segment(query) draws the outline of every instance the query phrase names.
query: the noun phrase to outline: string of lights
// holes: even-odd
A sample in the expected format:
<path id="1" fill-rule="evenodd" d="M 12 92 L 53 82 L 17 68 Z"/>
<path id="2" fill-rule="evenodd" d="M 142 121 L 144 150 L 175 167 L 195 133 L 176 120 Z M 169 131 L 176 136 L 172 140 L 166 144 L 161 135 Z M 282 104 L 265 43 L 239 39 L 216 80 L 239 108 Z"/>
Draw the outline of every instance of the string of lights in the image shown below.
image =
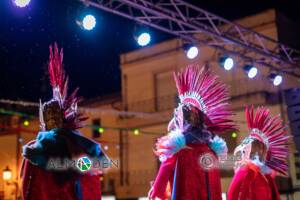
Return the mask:
<path id="1" fill-rule="evenodd" d="M 20 112 L 8 110 L 1 108 L 0 109 L 0 114 L 11 115 L 16 115 L 21 117 L 25 117 L 30 119 L 34 119 L 35 117 L 36 116 Z"/>
<path id="2" fill-rule="evenodd" d="M 32 130 L 21 127 L 14 128 L 10 126 L 0 124 L 0 128 L 1 136 L 4 136 L 9 134 L 24 133 L 37 134 L 38 132 L 38 130 Z M 110 145 L 115 145 L 115 148 L 118 149 L 120 148 L 119 142 L 114 141 L 110 141 L 104 140 L 100 138 L 93 138 L 97 141 L 103 145 L 103 149 L 107 151 Z M 21 135 L 19 141 L 21 143 L 23 143 L 23 138 Z M 3 133 L 4 131 L 4 135 Z"/>
<path id="3" fill-rule="evenodd" d="M 135 136 L 139 136 L 140 134 L 147 135 L 157 136 L 158 137 L 167 133 L 165 132 L 155 132 L 147 131 L 137 128 L 124 128 L 118 127 L 100 126 L 91 124 L 87 124 L 82 128 L 89 128 L 93 130 L 95 130 L 100 133 L 98 134 L 113 133 L 115 130 L 115 133 L 124 132 L 124 131 L 128 133 L 128 132 L 134 135 Z M 39 130 L 27 129 L 30 125 L 30 121 L 29 120 L 25 118 L 22 122 L 24 127 L 22 127 L 18 126 L 17 128 L 5 125 L 0 125 L 0 130 L 10 130 L 16 132 L 16 131 L 20 131 L 29 133 L 33 134 L 37 134 Z M 16 115 L 16 114 L 23 117 L 31 117 L 31 119 L 34 119 L 34 117 L 25 113 L 5 110 L 3 113 L 3 109 L 0 109 L 0 114 L 12 115 Z M 231 135 L 232 138 L 236 138 L 239 134 L 236 132 L 232 132 Z M 245 121 L 236 121 L 240 123 L 245 123 Z M 103 142 L 102 139 L 101 142 Z M 110 142 L 105 142 L 108 143 Z"/>
<path id="4" fill-rule="evenodd" d="M 7 104 L 15 105 L 19 105 L 27 107 L 38 107 L 39 105 L 39 103 L 34 102 L 22 101 L 18 101 L 6 99 L 0 99 L 0 103 Z"/>
<path id="5" fill-rule="evenodd" d="M 152 132 L 146 131 L 136 128 L 128 128 L 114 127 L 100 126 L 89 124 L 88 124 L 83 127 L 84 128 L 90 128 L 96 130 L 101 134 L 102 134 L 110 130 L 117 131 L 122 131 L 131 132 L 135 135 L 137 136 L 141 134 L 153 135 L 157 135 L 157 136 L 165 134 L 166 133 L 158 132 Z M 15 115 L 22 117 L 24 117 L 24 120 L 20 122 L 23 123 L 23 126 L 28 127 L 30 126 L 30 121 L 29 119 L 33 120 L 38 118 L 36 116 L 30 115 L 26 113 L 13 111 L 10 110 L 0 109 L 0 114 L 10 115 L 14 116 Z M 39 130 L 22 129 L 22 131 L 27 132 L 33 133 L 37 133 Z M 10 126 L 0 125 L 0 129 L 16 129 Z"/>
<path id="6" fill-rule="evenodd" d="M 125 117 L 146 118 L 164 119 L 165 117 L 158 113 L 153 113 L 137 112 L 127 111 L 111 109 L 95 108 L 81 107 L 80 106 L 79 111 L 82 112 L 89 114 L 96 114 L 115 115 L 119 115 Z M 18 101 L 6 99 L 0 99 L 0 103 L 14 105 L 19 105 L 25 107 L 39 107 L 39 103 L 34 102 L 22 101 Z M 22 113 L 18 114 L 16 111 L 15 115 L 16 114 L 20 116 L 21 114 Z"/>

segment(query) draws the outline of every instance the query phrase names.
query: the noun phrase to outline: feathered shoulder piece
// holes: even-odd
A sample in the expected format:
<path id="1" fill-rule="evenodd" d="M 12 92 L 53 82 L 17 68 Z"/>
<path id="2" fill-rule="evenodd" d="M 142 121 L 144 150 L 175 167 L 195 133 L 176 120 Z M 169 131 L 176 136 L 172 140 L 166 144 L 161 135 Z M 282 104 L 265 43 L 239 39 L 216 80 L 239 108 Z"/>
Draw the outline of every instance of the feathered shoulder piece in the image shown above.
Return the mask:
<path id="1" fill-rule="evenodd" d="M 265 164 L 270 168 L 284 175 L 287 175 L 287 171 L 288 167 L 286 159 L 288 156 L 288 144 L 289 136 L 287 135 L 286 128 L 282 123 L 282 121 L 279 115 L 272 117 L 268 108 L 262 107 L 258 107 L 255 113 L 253 105 L 250 108 L 246 106 L 246 116 L 248 127 L 250 131 L 250 138 L 256 139 L 265 144 L 267 150 L 267 154 Z"/>
<path id="2" fill-rule="evenodd" d="M 235 129 L 234 122 L 229 118 L 232 116 L 232 112 L 229 109 L 228 98 L 229 100 L 229 94 L 228 89 L 226 85 L 220 82 L 218 76 L 214 75 L 208 70 L 203 67 L 201 68 L 197 65 L 189 65 L 182 71 L 178 73 L 174 73 L 174 77 L 176 84 L 181 105 L 182 104 L 191 105 L 197 108 L 206 116 L 206 120 L 204 122 L 208 130 L 216 134 L 224 132 Z"/>
<path id="3" fill-rule="evenodd" d="M 54 46 L 49 46 L 50 52 L 48 66 L 48 70 L 53 93 L 53 97 L 51 101 L 54 102 L 58 102 L 61 110 L 63 111 L 64 117 L 64 128 L 72 129 L 76 129 L 82 127 L 82 122 L 88 118 L 84 117 L 78 112 L 77 105 L 81 98 L 76 97 L 78 89 L 77 87 L 72 94 L 68 98 L 67 94 L 68 86 L 68 77 L 66 77 L 65 72 L 63 65 L 63 49 L 60 50 L 55 42 Z M 43 117 L 44 106 L 40 103 L 40 118 L 41 124 L 44 124 Z"/>
<path id="4" fill-rule="evenodd" d="M 171 131 L 168 135 L 159 138 L 155 145 L 155 149 L 154 153 L 158 156 L 160 161 L 162 162 L 171 157 L 176 153 L 182 149 L 186 147 L 186 143 L 185 138 L 181 131 L 179 129 Z"/>

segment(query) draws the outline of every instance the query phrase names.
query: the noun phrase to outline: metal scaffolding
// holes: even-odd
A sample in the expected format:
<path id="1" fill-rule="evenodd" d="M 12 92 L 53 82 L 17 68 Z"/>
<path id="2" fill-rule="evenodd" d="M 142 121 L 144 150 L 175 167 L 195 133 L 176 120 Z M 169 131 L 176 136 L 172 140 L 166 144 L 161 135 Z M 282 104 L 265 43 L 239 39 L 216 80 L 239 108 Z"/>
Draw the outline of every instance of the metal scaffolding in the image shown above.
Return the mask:
<path id="1" fill-rule="evenodd" d="M 251 30 L 218 16 L 198 7 L 181 0 L 79 0 L 88 6 L 92 6 L 127 18 L 152 27 L 157 29 L 174 35 L 194 44 L 208 45 L 224 52 L 230 55 L 241 57 L 246 62 L 257 64 L 268 67 L 272 70 L 291 75 L 300 78 L 300 52 L 283 44 L 282 44 L 271 38 Z M 198 35 L 202 32 L 202 36 Z"/>

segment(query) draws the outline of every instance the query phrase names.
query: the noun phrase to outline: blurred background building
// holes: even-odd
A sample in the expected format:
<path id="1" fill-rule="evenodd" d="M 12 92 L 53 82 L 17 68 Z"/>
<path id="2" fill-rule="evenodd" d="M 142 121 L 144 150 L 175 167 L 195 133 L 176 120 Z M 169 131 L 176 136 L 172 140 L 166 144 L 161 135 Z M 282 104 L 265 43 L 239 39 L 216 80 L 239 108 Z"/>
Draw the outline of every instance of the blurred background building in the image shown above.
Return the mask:
<path id="1" fill-rule="evenodd" d="M 231 106 L 235 113 L 234 118 L 239 127 L 239 132 L 226 133 L 223 136 L 228 144 L 230 153 L 232 153 L 234 148 L 247 133 L 247 129 L 244 114 L 244 106 L 249 105 L 264 105 L 271 109 L 272 114 L 280 113 L 287 124 L 288 122 L 287 108 L 284 96 L 284 90 L 291 88 L 299 87 L 299 83 L 294 77 L 286 75 L 283 83 L 278 87 L 273 86 L 268 78 L 269 70 L 258 65 L 259 73 L 254 79 L 249 79 L 242 67 L 235 67 L 234 70 L 227 71 L 220 67 L 219 59 L 222 55 L 214 49 L 208 46 L 198 46 L 199 54 L 195 59 L 189 60 L 185 55 L 184 49 L 182 48 L 184 41 L 180 39 L 173 39 L 155 45 L 121 55 L 121 63 L 122 89 L 121 93 L 108 96 L 84 101 L 81 108 L 84 113 L 89 116 L 88 125 L 81 130 L 86 136 L 93 138 L 102 144 L 102 148 L 111 159 L 120 161 L 118 167 L 107 170 L 102 178 L 103 195 L 119 199 L 138 199 L 146 196 L 150 187 L 150 182 L 154 179 L 160 164 L 153 152 L 154 144 L 157 138 L 167 133 L 167 125 L 172 116 L 173 110 L 177 102 L 177 93 L 173 79 L 172 72 L 180 69 L 191 63 L 196 63 L 210 68 L 213 72 L 221 77 L 222 81 L 230 86 Z M 1 112 L 0 121 L 1 136 L 0 141 L 0 169 L 3 169 L 3 177 L 0 181 L 1 198 L 5 195 L 5 199 L 15 199 L 16 193 L 20 193 L 18 173 L 22 163 L 21 146 L 35 137 L 38 131 L 37 107 L 31 107 L 33 118 L 22 115 L 28 111 L 19 109 L 21 113 Z M 278 177 L 277 182 L 283 199 L 300 199 L 300 161 L 292 139 L 289 160 L 290 170 L 289 177 Z M 261 13 L 238 20 L 237 23 L 264 35 L 277 39 L 278 35 L 274 10 L 268 10 Z M 222 170 L 222 190 L 226 200 L 226 193 L 233 175 L 233 170 Z M 242 60 L 237 60 L 236 66 L 245 64 Z M 198 37 L 206 37 L 200 33 Z M 16 108 L 7 108 L 8 111 Z M 10 178 L 7 172 L 11 172 Z"/>

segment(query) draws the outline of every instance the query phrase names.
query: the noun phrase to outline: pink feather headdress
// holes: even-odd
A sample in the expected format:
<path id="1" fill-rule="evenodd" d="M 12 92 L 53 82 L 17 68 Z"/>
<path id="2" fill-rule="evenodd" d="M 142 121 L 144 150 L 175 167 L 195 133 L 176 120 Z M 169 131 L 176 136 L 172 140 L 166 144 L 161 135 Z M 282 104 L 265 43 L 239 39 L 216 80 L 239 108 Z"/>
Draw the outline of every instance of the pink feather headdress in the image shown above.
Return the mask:
<path id="1" fill-rule="evenodd" d="M 265 144 L 267 150 L 267 154 L 265 163 L 268 167 L 285 175 L 287 175 L 287 171 L 288 167 L 286 159 L 288 156 L 288 143 L 289 137 L 286 132 L 286 127 L 282 123 L 281 116 L 277 115 L 271 118 L 269 109 L 262 107 L 258 107 L 254 114 L 254 108 L 252 105 L 249 109 L 247 106 L 245 111 L 247 120 L 248 127 L 250 131 L 250 138 L 254 138 Z"/>
<path id="2" fill-rule="evenodd" d="M 60 107 L 64 114 L 64 128 L 71 129 L 76 129 L 82 127 L 82 122 L 88 118 L 83 116 L 78 112 L 77 105 L 81 98 L 76 97 L 78 89 L 77 87 L 72 94 L 68 98 L 67 94 L 68 86 L 68 77 L 66 77 L 65 72 L 63 66 L 63 51 L 61 48 L 60 52 L 56 43 L 54 43 L 54 50 L 51 44 L 49 48 L 50 50 L 49 61 L 48 65 L 48 69 L 50 80 L 53 92 L 53 96 L 52 101 L 57 101 Z M 45 125 L 43 118 L 43 114 L 44 106 L 40 102 L 40 118 L 42 129 Z"/>
<path id="3" fill-rule="evenodd" d="M 229 99 L 228 90 L 226 86 L 218 81 L 218 77 L 212 74 L 207 70 L 196 65 L 190 65 L 181 72 L 174 73 L 174 77 L 178 91 L 180 102 L 179 106 L 186 105 L 191 106 L 191 112 L 197 112 L 197 108 L 204 116 L 204 126 L 207 130 L 216 134 L 236 129 L 233 121 L 229 118 L 233 115 L 229 110 L 229 105 L 226 101 Z M 172 156 L 181 149 L 187 147 L 182 128 L 184 127 L 182 109 L 176 109 L 174 113 L 175 115 L 168 125 L 168 130 L 171 132 L 166 136 L 159 138 L 155 146 L 155 154 L 163 161 Z M 223 147 L 221 149 L 227 152 L 226 144 L 223 140 L 216 137 L 215 143 L 213 140 L 209 142 L 215 144 L 211 146 L 216 146 Z"/>
<path id="4" fill-rule="evenodd" d="M 211 72 L 203 67 L 201 68 L 197 65 L 188 65 L 183 71 L 178 73 L 174 73 L 174 77 L 176 84 L 181 104 L 191 105 L 195 107 L 201 111 L 205 115 L 204 124 L 208 130 L 214 133 L 220 133 L 235 129 L 235 125 L 231 119 L 232 113 L 229 109 L 228 101 L 229 97 L 228 89 L 225 84 L 219 82 L 218 76 L 211 74 Z M 169 129 L 171 129 L 170 127 L 174 126 L 174 119 L 172 119 L 169 125 Z"/>

